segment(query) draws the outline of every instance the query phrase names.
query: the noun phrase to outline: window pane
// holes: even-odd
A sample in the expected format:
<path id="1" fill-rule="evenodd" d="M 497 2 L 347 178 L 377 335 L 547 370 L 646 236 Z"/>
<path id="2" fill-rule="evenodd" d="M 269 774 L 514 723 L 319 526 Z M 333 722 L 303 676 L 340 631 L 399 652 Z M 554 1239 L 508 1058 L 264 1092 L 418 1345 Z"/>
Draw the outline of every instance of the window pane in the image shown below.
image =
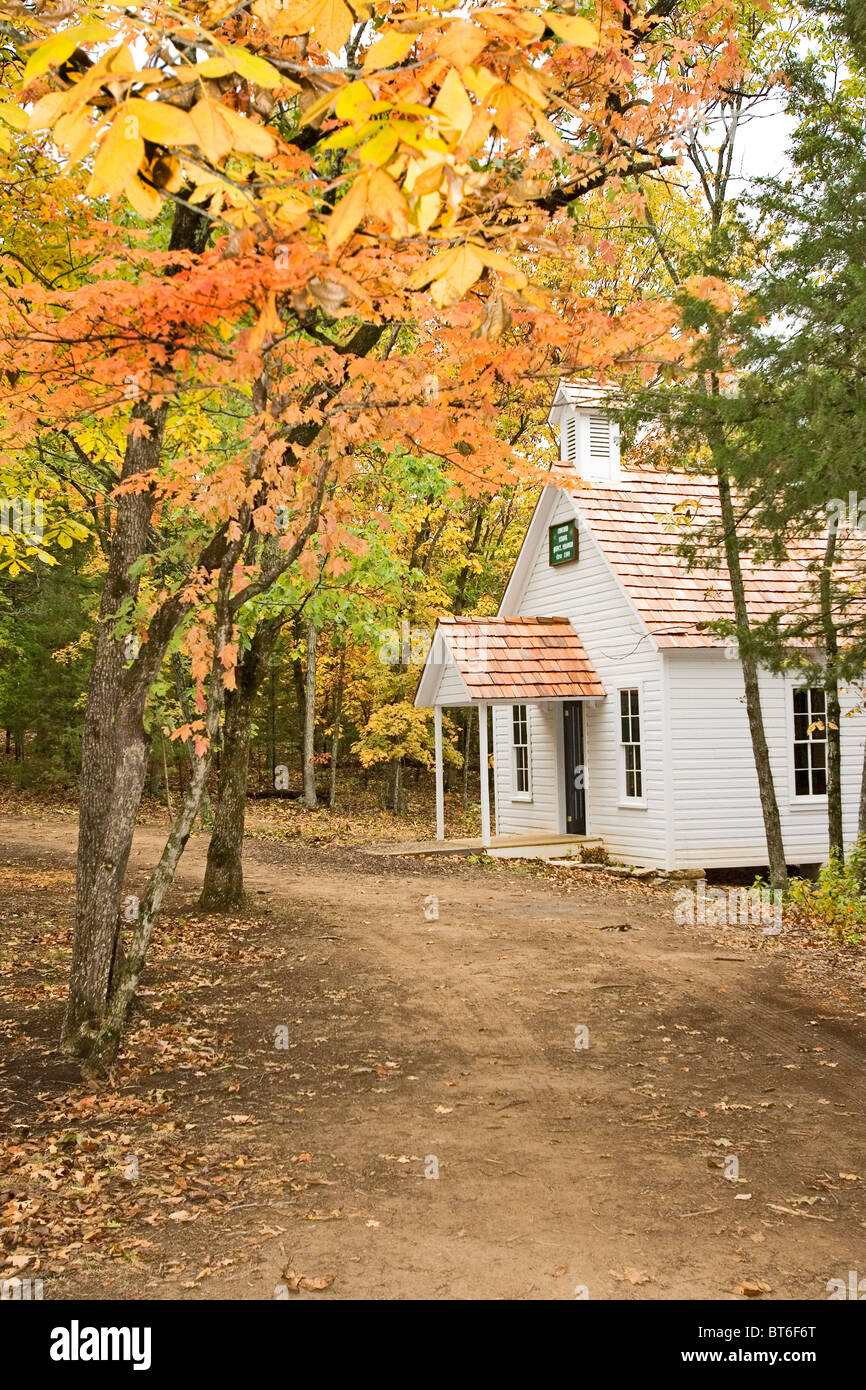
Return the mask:
<path id="1" fill-rule="evenodd" d="M 522 745 L 527 743 L 527 713 L 525 705 L 515 705 L 513 708 L 513 741 L 515 745 Z"/>
<path id="2" fill-rule="evenodd" d="M 805 743 L 795 743 L 794 748 L 794 764 L 795 770 L 801 770 L 808 769 L 809 765 L 809 745 Z"/>
<path id="3" fill-rule="evenodd" d="M 805 769 L 800 769 L 795 772 L 795 792 L 797 796 L 809 795 L 810 791 L 809 771 Z"/>
<path id="4" fill-rule="evenodd" d="M 827 788 L 826 775 L 823 769 L 816 769 L 812 775 L 812 790 L 814 795 L 826 795 Z"/>
<path id="5" fill-rule="evenodd" d="M 519 792 L 527 792 L 529 788 L 528 757 L 528 749 L 524 746 L 517 746 L 515 750 L 516 782 L 516 790 Z"/>
<path id="6" fill-rule="evenodd" d="M 620 694 L 621 713 L 624 717 L 628 715 L 630 710 L 629 703 L 629 691 L 623 690 Z"/>
<path id="7" fill-rule="evenodd" d="M 811 761 L 813 769 L 826 769 L 826 743 L 815 742 L 810 745 Z"/>
<path id="8" fill-rule="evenodd" d="M 805 714 L 795 714 L 794 719 L 794 734 L 795 740 L 804 741 L 808 738 L 809 716 Z"/>
<path id="9" fill-rule="evenodd" d="M 811 711 L 813 718 L 818 717 L 823 717 L 826 711 L 826 692 L 822 689 L 818 688 L 814 688 L 810 691 L 811 703 Z"/>
<path id="10" fill-rule="evenodd" d="M 802 688 L 796 688 L 793 692 L 793 704 L 795 713 L 800 714 L 808 714 L 808 693 L 806 689 Z"/>

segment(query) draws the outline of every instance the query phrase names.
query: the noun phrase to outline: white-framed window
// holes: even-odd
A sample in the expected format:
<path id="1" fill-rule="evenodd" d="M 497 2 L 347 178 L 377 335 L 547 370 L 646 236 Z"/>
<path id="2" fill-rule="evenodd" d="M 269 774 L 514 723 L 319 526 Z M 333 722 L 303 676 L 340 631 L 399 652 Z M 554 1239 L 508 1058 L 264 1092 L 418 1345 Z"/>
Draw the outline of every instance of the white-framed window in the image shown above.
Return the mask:
<path id="1" fill-rule="evenodd" d="M 620 710 L 621 786 L 622 800 L 627 801 L 644 802 L 640 696 L 638 687 L 619 690 Z"/>
<path id="2" fill-rule="evenodd" d="M 512 795 L 514 799 L 531 799 L 531 781 L 528 708 L 525 704 L 512 705 Z"/>
<path id="3" fill-rule="evenodd" d="M 795 797 L 824 797 L 827 792 L 827 749 L 828 729 L 825 690 L 818 688 L 794 687 L 792 691 L 793 709 L 793 788 Z"/>

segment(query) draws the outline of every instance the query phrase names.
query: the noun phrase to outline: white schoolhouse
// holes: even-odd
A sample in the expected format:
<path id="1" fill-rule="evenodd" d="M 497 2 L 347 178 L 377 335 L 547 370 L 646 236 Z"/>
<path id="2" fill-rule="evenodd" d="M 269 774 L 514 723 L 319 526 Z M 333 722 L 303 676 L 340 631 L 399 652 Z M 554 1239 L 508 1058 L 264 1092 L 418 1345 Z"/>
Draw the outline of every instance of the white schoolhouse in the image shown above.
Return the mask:
<path id="1" fill-rule="evenodd" d="M 760 866 L 768 859 L 744 696 L 742 667 L 734 649 L 706 631 L 708 621 L 732 615 L 725 570 L 689 570 L 672 552 L 672 524 L 685 513 L 706 522 L 719 513 L 715 480 L 690 474 L 623 468 L 617 423 L 603 408 L 604 391 L 583 382 L 560 384 L 549 416 L 560 437 L 561 465 L 539 500 L 496 618 L 442 618 L 422 674 L 415 704 L 434 709 L 437 741 L 437 838 L 444 839 L 441 721 L 443 708 L 477 706 L 482 765 L 488 760 L 488 707 L 491 714 L 495 793 L 492 817 L 486 777 L 482 777 L 482 840 L 496 854 L 561 855 L 589 840 L 600 842 L 612 858 L 637 866 L 674 870 Z M 819 864 L 828 853 L 824 695 L 795 677 L 761 674 L 761 695 L 788 864 Z M 744 564 L 748 604 L 754 618 L 795 609 L 802 599 L 813 549 L 804 545 L 781 566 Z M 856 711 L 841 725 L 845 836 L 856 840 L 866 716 Z M 856 691 L 844 691 L 843 715 L 858 708 Z"/>

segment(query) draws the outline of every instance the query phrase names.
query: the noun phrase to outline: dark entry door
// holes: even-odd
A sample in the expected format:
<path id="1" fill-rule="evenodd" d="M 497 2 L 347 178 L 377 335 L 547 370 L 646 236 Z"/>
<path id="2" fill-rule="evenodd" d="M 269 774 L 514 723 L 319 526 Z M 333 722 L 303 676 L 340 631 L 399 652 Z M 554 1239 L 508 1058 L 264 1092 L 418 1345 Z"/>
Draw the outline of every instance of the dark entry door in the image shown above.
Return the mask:
<path id="1" fill-rule="evenodd" d="M 566 815 L 566 834 L 586 835 L 586 778 L 583 709 L 582 702 L 564 702 L 563 709 L 565 797 Z"/>

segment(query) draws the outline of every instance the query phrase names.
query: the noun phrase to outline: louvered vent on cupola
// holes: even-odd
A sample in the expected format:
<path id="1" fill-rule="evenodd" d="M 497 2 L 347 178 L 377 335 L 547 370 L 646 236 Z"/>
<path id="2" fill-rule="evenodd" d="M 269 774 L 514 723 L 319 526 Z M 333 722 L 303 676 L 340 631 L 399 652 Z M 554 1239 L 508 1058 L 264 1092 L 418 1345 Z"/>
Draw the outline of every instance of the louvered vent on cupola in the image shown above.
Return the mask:
<path id="1" fill-rule="evenodd" d="M 575 465 L 578 457 L 578 419 L 572 410 L 566 417 L 563 424 L 561 446 L 561 460 Z"/>
<path id="2" fill-rule="evenodd" d="M 610 457 L 611 445 L 611 431 L 610 420 L 605 414 L 596 412 L 589 415 L 589 458 L 594 461 L 607 463 Z"/>
<path id="3" fill-rule="evenodd" d="M 588 481 L 617 482 L 620 477 L 620 444 L 619 425 L 614 415 L 598 406 L 610 398 L 610 391 L 593 383 L 586 382 L 560 383 L 549 423 L 559 428 L 560 464 L 572 466 L 579 475 Z"/>

